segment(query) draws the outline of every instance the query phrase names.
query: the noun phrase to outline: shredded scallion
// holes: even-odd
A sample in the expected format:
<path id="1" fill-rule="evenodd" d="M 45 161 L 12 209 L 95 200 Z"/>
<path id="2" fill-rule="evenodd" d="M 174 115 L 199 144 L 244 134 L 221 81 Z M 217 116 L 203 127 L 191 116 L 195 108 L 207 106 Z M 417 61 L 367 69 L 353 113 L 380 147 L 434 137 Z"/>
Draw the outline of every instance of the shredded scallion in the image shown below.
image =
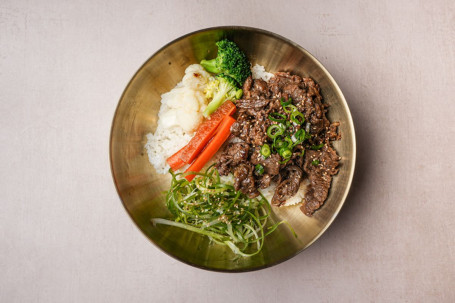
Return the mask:
<path id="1" fill-rule="evenodd" d="M 271 212 L 271 206 L 262 194 L 255 198 L 250 198 L 246 195 L 234 189 L 233 185 L 222 183 L 217 169 L 212 165 L 204 173 L 191 173 L 197 176 L 190 182 L 184 178 L 185 174 L 175 174 L 171 171 L 172 178 L 170 190 L 167 191 L 166 200 L 167 207 L 173 216 L 173 220 L 155 218 L 151 220 L 154 225 L 159 224 L 168 225 L 181 228 L 207 236 L 216 243 L 227 246 L 236 254 L 246 257 L 253 256 L 261 251 L 266 236 L 272 233 L 280 224 L 286 223 L 296 237 L 294 232 L 287 222 L 283 221 L 267 226 Z"/>

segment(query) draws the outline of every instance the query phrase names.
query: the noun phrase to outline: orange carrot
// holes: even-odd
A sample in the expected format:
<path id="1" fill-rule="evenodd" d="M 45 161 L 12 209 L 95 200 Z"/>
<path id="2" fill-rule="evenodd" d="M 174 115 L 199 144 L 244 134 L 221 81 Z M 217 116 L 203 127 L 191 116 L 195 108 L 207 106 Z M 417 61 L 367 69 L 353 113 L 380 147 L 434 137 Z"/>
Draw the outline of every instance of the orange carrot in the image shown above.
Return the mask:
<path id="1" fill-rule="evenodd" d="M 200 154 L 196 159 L 185 172 L 199 172 L 206 164 L 215 154 L 226 140 L 227 140 L 230 134 L 230 129 L 231 125 L 235 122 L 235 119 L 230 116 L 226 116 L 221 122 L 221 123 L 217 130 L 215 135 L 212 140 L 208 143 L 206 147 Z M 188 175 L 185 177 L 189 182 L 196 176 L 194 175 Z"/>
<path id="2" fill-rule="evenodd" d="M 186 164 L 180 157 L 185 148 L 186 147 L 183 147 L 177 152 L 166 160 L 166 161 L 169 165 L 173 171 L 177 171 L 176 170 L 181 168 L 182 167 Z"/>
<path id="3" fill-rule="evenodd" d="M 192 162 L 198 155 L 207 143 L 213 136 L 221 122 L 224 117 L 231 115 L 235 112 L 236 108 L 232 102 L 228 100 L 223 103 L 214 113 L 200 125 L 195 135 L 185 147 L 183 151 L 180 153 L 179 157 L 184 162 L 188 164 Z"/>

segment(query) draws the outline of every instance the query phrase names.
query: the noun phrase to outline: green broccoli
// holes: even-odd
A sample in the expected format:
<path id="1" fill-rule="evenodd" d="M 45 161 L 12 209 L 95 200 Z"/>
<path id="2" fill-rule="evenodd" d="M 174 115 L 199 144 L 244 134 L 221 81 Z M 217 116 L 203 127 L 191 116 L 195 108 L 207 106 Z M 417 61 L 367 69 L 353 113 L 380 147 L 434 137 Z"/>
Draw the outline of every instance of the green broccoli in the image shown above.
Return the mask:
<path id="1" fill-rule="evenodd" d="M 243 93 L 242 89 L 238 88 L 234 79 L 228 76 L 223 74 L 218 74 L 215 79 L 209 82 L 205 90 L 206 97 L 212 99 L 205 110 L 203 114 L 206 118 L 213 112 L 226 100 L 236 100 L 240 98 Z"/>
<path id="2" fill-rule="evenodd" d="M 234 42 L 225 39 L 217 42 L 218 52 L 216 58 L 211 60 L 202 60 L 200 64 L 209 72 L 217 74 L 222 73 L 229 76 L 233 78 L 237 81 L 239 85 L 243 85 L 243 84 L 247 77 L 251 75 L 250 64 L 246 56 L 239 48 Z"/>

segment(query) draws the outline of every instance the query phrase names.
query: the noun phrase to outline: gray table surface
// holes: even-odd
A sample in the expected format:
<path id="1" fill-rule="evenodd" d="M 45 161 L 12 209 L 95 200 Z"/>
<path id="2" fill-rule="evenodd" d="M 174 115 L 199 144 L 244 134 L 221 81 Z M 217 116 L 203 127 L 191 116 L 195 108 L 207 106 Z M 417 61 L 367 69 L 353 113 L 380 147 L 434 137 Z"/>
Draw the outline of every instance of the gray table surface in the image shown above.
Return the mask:
<path id="1" fill-rule="evenodd" d="M 0 272 L 0 302 L 455 302 L 455 184 L 454 180 L 455 128 L 455 6 L 453 1 L 111 1 L 22 1 L 2 0 L 0 4 L 0 181 Z M 358 162 L 352 190 L 339 216 L 323 236 L 310 248 L 287 262 L 265 270 L 242 274 L 213 273 L 185 265 L 160 252 L 139 232 L 122 207 L 111 177 L 108 152 L 110 126 L 119 97 L 132 75 L 149 56 L 167 42 L 191 31 L 218 25 L 245 25 L 269 30 L 295 41 L 316 56 L 334 76 L 344 93 L 352 112 L 357 132 Z"/>

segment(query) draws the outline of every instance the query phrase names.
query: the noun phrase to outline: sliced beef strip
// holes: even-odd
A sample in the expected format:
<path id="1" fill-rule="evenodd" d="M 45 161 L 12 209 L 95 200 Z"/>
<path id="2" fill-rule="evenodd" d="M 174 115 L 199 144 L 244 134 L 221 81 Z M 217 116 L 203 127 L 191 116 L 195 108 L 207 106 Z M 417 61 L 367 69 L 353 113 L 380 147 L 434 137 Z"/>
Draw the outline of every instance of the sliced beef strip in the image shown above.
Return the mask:
<path id="1" fill-rule="evenodd" d="M 279 162 L 281 159 L 279 155 L 277 154 L 272 154 L 268 157 L 266 158 L 260 153 L 261 147 L 256 147 L 250 157 L 250 162 L 254 165 L 261 164 L 264 168 L 264 172 L 267 174 L 271 175 L 272 177 L 279 174 L 280 165 Z"/>
<path id="2" fill-rule="evenodd" d="M 251 155 L 250 156 L 250 161 L 253 165 L 262 164 L 263 160 L 265 160 L 265 159 L 262 155 L 260 151 L 261 151 L 261 147 L 255 147 L 253 150 Z"/>
<path id="3" fill-rule="evenodd" d="M 242 162 L 247 161 L 248 157 L 249 149 L 249 144 L 242 142 L 236 143 L 231 143 L 227 145 L 224 151 L 216 165 L 218 170 L 221 175 L 228 175 L 231 170 L 231 168 L 237 165 Z"/>
<path id="4" fill-rule="evenodd" d="M 320 208 L 327 198 L 333 175 L 335 175 L 338 171 L 338 166 L 340 158 L 332 147 L 328 143 L 319 151 L 308 151 L 306 154 L 304 166 L 304 170 L 308 175 L 310 184 L 306 191 L 304 204 L 300 208 L 305 215 L 310 216 L 319 208 Z M 315 165 L 313 161 L 319 161 L 319 164 Z"/>
<path id="5" fill-rule="evenodd" d="M 281 159 L 279 155 L 277 154 L 271 154 L 270 156 L 265 159 L 262 163 L 263 166 L 266 173 L 271 175 L 273 176 L 279 174 L 280 165 L 279 163 Z"/>
<path id="6" fill-rule="evenodd" d="M 258 184 L 259 188 L 264 189 L 270 186 L 272 179 L 272 178 L 269 174 L 265 174 L 258 180 Z"/>
<path id="7" fill-rule="evenodd" d="M 266 133 L 266 131 L 264 131 L 264 125 L 258 124 L 260 123 L 256 123 L 250 128 L 249 135 L 249 142 L 256 146 L 261 146 L 267 142 L 268 137 Z"/>
<path id="8" fill-rule="evenodd" d="M 260 79 L 255 79 L 253 82 L 253 87 L 251 96 L 254 98 L 267 97 L 267 98 L 270 97 L 270 93 L 268 89 L 267 83 L 264 80 Z"/>
<path id="9" fill-rule="evenodd" d="M 296 104 L 302 101 L 306 96 L 306 89 L 301 87 L 303 85 L 301 84 L 291 83 L 284 86 L 282 91 L 284 96 L 282 96 L 286 99 L 292 98 L 294 104 Z"/>
<path id="10" fill-rule="evenodd" d="M 260 108 L 240 108 L 238 113 L 237 120 L 231 127 L 231 131 L 233 135 L 241 139 L 245 142 L 254 146 L 260 146 L 264 144 L 268 139 L 266 131 L 269 126 L 271 122 L 268 118 L 268 113 L 264 109 Z M 250 101 L 253 103 L 257 101 L 261 101 L 261 99 Z"/>
<path id="11" fill-rule="evenodd" d="M 222 154 L 218 160 L 216 167 L 218 170 L 220 175 L 228 175 L 231 171 L 231 169 L 232 157 L 228 156 L 229 155 Z"/>
<path id="12" fill-rule="evenodd" d="M 227 154 L 231 156 L 233 161 L 232 162 L 233 165 L 236 165 L 241 162 L 247 160 L 249 151 L 249 145 L 243 142 L 239 142 L 235 143 L 230 143 L 227 148 Z"/>
<path id="13" fill-rule="evenodd" d="M 255 184 L 255 180 L 253 174 L 253 167 L 248 162 L 244 162 L 234 167 L 233 171 L 234 179 L 234 186 L 235 190 L 240 191 L 247 195 L 251 198 L 255 197 L 259 195 L 257 188 Z"/>
<path id="14" fill-rule="evenodd" d="M 250 92 L 252 85 L 253 81 L 252 76 L 249 76 L 245 81 L 242 88 L 243 92 L 243 97 L 246 98 L 250 98 L 250 96 L 251 92 Z"/>
<path id="15" fill-rule="evenodd" d="M 270 100 L 260 98 L 262 99 L 241 99 L 236 101 L 236 106 L 239 108 L 260 108 L 266 106 L 270 101 Z"/>
<path id="16" fill-rule="evenodd" d="M 270 93 L 268 87 L 267 82 L 261 79 L 254 79 L 253 80 L 251 76 L 249 77 L 248 77 L 244 83 L 243 88 L 243 98 L 246 99 L 256 99 L 262 97 L 266 97 L 266 98 L 270 97 Z"/>
<path id="17" fill-rule="evenodd" d="M 299 190 L 303 175 L 303 172 L 301 168 L 295 165 L 285 167 L 283 174 L 287 175 L 286 176 L 283 181 L 279 183 L 275 191 L 275 193 L 272 199 L 272 205 L 278 206 L 285 202 L 288 199 L 295 195 Z"/>
<path id="18" fill-rule="evenodd" d="M 341 139 L 341 135 L 337 130 L 337 129 L 340 124 L 339 122 L 334 122 L 330 124 L 329 129 L 327 132 L 327 136 L 331 141 L 335 140 L 339 140 Z"/>

